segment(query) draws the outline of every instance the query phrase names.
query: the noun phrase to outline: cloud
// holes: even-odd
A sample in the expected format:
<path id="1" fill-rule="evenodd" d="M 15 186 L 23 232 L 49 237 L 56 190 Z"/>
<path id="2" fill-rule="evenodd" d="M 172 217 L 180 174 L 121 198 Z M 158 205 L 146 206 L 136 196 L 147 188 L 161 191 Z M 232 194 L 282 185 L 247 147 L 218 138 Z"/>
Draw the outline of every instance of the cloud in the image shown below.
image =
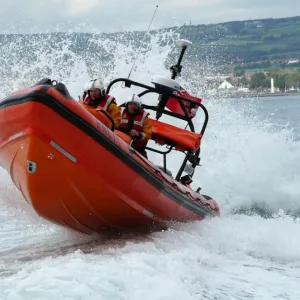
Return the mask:
<path id="1" fill-rule="evenodd" d="M 95 31 L 106 32 L 125 30 L 145 30 L 148 26 L 153 14 L 156 5 L 159 5 L 152 27 L 155 28 L 183 25 L 185 23 L 199 24 L 218 23 L 227 21 L 277 17 L 282 17 L 295 16 L 300 10 L 300 0 L 288 0 L 284 1 L 274 0 L 165 0 L 158 1 L 148 0 L 49 0 L 7 0 L 9 1 L 0 0 L 0 29 L 3 32 L 27 32 L 67 30 Z"/>
<path id="2" fill-rule="evenodd" d="M 99 5 L 99 2 L 103 2 L 104 1 L 92 0 L 68 0 L 67 3 L 67 10 L 66 10 L 70 17 L 71 16 L 77 16 L 83 14 L 89 13 L 95 11 Z"/>

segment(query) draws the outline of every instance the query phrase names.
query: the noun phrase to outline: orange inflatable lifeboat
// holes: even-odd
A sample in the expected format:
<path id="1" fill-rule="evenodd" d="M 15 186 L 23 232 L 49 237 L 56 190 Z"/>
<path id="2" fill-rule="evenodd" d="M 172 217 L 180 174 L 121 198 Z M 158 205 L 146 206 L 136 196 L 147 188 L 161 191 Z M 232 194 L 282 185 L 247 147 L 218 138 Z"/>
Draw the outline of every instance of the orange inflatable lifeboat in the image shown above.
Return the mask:
<path id="1" fill-rule="evenodd" d="M 40 216 L 50 221 L 84 233 L 99 232 L 106 230 L 123 230 L 136 228 L 141 226 L 166 225 L 169 220 L 181 221 L 200 220 L 206 217 L 219 215 L 219 208 L 215 200 L 192 190 L 182 183 L 183 165 L 175 178 L 167 174 L 166 166 L 159 168 L 136 152 L 129 144 L 130 138 L 126 135 L 113 129 L 113 122 L 106 113 L 97 113 L 97 117 L 72 98 L 64 84 L 60 83 L 55 84 L 49 79 L 45 79 L 32 86 L 14 93 L 0 102 L 0 164 L 10 175 L 15 185 L 21 192 L 26 200 Z M 206 124 L 199 135 L 153 119 L 153 140 L 170 148 L 188 152 L 185 164 L 190 161 L 193 166 L 197 165 L 200 143 Z M 146 87 L 127 79 L 120 79 L 113 81 L 125 80 L 127 85 L 134 84 Z M 160 93 L 156 88 L 146 86 L 150 91 Z"/>
<path id="2" fill-rule="evenodd" d="M 207 110 L 200 102 L 194 101 L 192 97 L 179 96 L 177 83 L 171 79 L 162 78 L 154 83 L 155 88 L 128 79 L 120 78 L 110 82 L 106 92 L 108 94 L 113 84 L 123 81 L 128 89 L 132 84 L 145 90 L 139 94 L 140 98 L 148 93 L 155 93 L 159 95 L 159 103 L 155 106 L 144 105 L 144 108 L 156 111 L 156 120 L 152 119 L 153 127 L 152 138 L 156 143 L 168 147 L 165 151 L 147 147 L 148 151 L 154 151 L 163 155 L 164 163 L 163 167 L 158 167 L 135 151 L 130 145 L 130 137 L 122 132 L 115 130 L 113 121 L 105 111 L 97 111 L 86 107 L 71 97 L 65 85 L 49 79 L 44 79 L 32 86 L 15 92 L 0 102 L 0 164 L 9 174 L 16 187 L 20 190 L 24 198 L 40 216 L 54 223 L 85 233 L 101 232 L 109 230 L 135 230 L 139 228 L 167 227 L 169 221 L 182 221 L 201 220 L 206 217 L 219 216 L 220 212 L 217 202 L 213 199 L 189 188 L 195 169 L 199 164 L 200 145 L 208 120 Z M 166 158 L 173 150 L 180 151 L 186 155 L 175 177 L 168 171 Z M 196 133 L 188 111 L 193 107 L 200 108 L 204 111 L 205 118 L 201 131 Z M 190 130 L 180 128 L 158 121 L 162 114 L 164 114 L 187 121 Z M 181 68 L 180 63 L 188 42 L 184 40 L 182 51 L 176 66 L 171 67 L 173 80 L 180 72 Z M 178 105 L 167 105 L 168 100 L 178 101 Z M 166 107 L 170 107 L 175 111 L 167 111 Z"/>

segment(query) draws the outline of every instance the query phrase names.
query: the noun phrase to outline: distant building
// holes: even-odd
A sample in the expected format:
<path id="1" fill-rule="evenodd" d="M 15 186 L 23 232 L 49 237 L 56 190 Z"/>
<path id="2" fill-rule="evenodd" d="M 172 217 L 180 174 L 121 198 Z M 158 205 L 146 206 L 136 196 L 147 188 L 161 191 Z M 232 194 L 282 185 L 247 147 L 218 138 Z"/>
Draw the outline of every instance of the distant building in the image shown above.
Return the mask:
<path id="1" fill-rule="evenodd" d="M 292 64 L 299 63 L 300 60 L 298 59 L 290 59 L 292 60 L 288 60 L 287 63 L 288 64 Z"/>
<path id="2" fill-rule="evenodd" d="M 239 92 L 244 92 L 245 93 L 250 92 L 249 88 L 244 87 L 238 88 L 237 92 L 238 91 Z"/>
<path id="3" fill-rule="evenodd" d="M 205 76 L 205 79 L 210 80 L 224 80 L 229 77 L 228 73 L 227 75 L 217 75 Z M 202 75 L 199 76 L 202 78 Z"/>
<path id="4" fill-rule="evenodd" d="M 224 80 L 218 88 L 219 89 L 229 89 L 233 88 L 233 85 L 231 84 L 226 80 Z"/>

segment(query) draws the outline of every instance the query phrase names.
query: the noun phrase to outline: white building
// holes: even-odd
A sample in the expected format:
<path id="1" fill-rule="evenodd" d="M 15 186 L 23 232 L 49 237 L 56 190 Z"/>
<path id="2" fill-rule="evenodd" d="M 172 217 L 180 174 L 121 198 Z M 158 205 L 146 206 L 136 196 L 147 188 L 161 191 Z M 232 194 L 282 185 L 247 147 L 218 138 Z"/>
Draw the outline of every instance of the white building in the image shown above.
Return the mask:
<path id="1" fill-rule="evenodd" d="M 224 80 L 218 88 L 219 89 L 228 89 L 233 88 L 233 85 L 228 82 L 229 81 Z"/>

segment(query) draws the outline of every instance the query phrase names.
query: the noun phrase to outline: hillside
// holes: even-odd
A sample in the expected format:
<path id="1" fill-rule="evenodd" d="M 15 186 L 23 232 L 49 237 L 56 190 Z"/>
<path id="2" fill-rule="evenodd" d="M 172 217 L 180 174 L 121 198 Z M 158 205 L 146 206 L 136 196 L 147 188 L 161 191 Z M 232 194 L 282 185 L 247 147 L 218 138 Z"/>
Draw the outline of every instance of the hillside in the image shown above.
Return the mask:
<path id="1" fill-rule="evenodd" d="M 288 64 L 291 59 L 300 59 L 300 17 L 296 17 L 277 19 L 267 19 L 229 22 L 217 24 L 203 25 L 186 25 L 179 27 L 167 28 L 153 31 L 151 32 L 159 36 L 159 44 L 173 44 L 175 39 L 174 34 L 164 34 L 172 31 L 181 38 L 190 39 L 194 45 L 188 50 L 184 60 L 185 70 L 195 70 L 199 74 L 206 74 L 220 72 L 226 73 L 234 71 L 264 70 L 280 68 L 300 67 L 300 63 Z M 1 65 L 0 74 L 1 78 L 9 76 L 18 76 L 18 70 L 11 68 L 13 61 L 19 61 L 21 68 L 28 68 L 33 62 L 35 66 L 31 73 L 43 74 L 52 72 L 40 56 L 52 56 L 54 60 L 62 59 L 66 64 L 71 61 L 76 62 L 73 54 L 84 60 L 91 75 L 98 73 L 99 67 L 103 68 L 104 63 L 107 67 L 105 73 L 110 75 L 113 68 L 113 61 L 120 56 L 120 50 L 117 45 L 113 48 L 108 45 L 107 40 L 121 42 L 122 47 L 133 47 L 137 49 L 144 36 L 144 31 L 134 32 L 104 33 L 99 34 L 85 33 L 59 33 L 37 34 L 12 34 L 0 35 L 0 50 L 2 54 L 0 61 Z M 178 56 L 178 46 L 169 56 L 166 65 L 170 66 L 174 61 L 174 55 Z M 151 36 L 147 36 L 141 51 L 149 51 L 151 43 L 149 41 Z M 61 49 L 67 47 L 69 53 L 62 54 Z"/>
<path id="2" fill-rule="evenodd" d="M 273 66 L 277 64 L 282 67 L 288 59 L 300 58 L 300 17 L 292 17 L 290 18 L 254 20 L 229 22 L 211 25 L 183 26 L 178 31 L 183 36 L 193 41 L 196 47 L 193 47 L 194 52 L 198 52 L 198 55 L 203 58 L 207 55 L 208 49 L 213 49 L 214 56 L 222 57 L 229 62 L 233 62 L 237 65 L 246 64 L 244 68 L 269 68 L 273 63 Z M 202 53 L 198 51 L 195 49 L 202 49 Z"/>

